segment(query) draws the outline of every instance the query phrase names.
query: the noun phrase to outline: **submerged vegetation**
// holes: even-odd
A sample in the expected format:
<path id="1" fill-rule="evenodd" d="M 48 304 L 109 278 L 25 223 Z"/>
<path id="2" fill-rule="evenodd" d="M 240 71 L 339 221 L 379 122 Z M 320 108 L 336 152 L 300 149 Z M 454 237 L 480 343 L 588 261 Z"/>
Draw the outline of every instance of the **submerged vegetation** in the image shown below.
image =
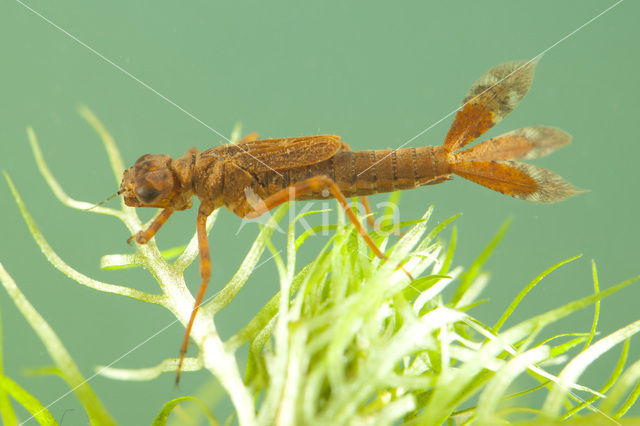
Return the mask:
<path id="1" fill-rule="evenodd" d="M 549 273 L 580 256 L 558 262 L 536 277 L 505 310 L 495 325 L 484 324 L 472 316 L 472 312 L 488 282 L 482 266 L 508 227 L 506 223 L 481 254 L 467 269 L 452 266 L 458 236 L 452 218 L 430 228 L 431 209 L 419 220 L 403 223 L 387 223 L 371 234 L 390 258 L 385 263 L 373 256 L 352 225 L 341 216 L 337 225 L 319 226 L 296 236 L 294 224 L 303 214 L 289 222 L 285 249 L 279 251 L 269 239 L 288 208 L 283 205 L 266 221 L 235 275 L 220 291 L 203 304 L 191 333 L 199 355 L 185 360 L 184 371 L 206 370 L 216 378 L 231 401 L 239 424 L 427 424 L 491 424 L 530 421 L 553 423 L 563 421 L 590 424 L 624 423 L 623 417 L 640 395 L 640 360 L 627 364 L 631 336 L 640 330 L 640 320 L 603 337 L 597 335 L 600 300 L 639 280 L 638 276 L 601 291 L 596 266 L 592 262 L 594 293 L 504 329 L 504 325 L 529 291 Z M 128 287 L 97 281 L 73 269 L 53 251 L 36 225 L 9 176 L 4 174 L 31 234 L 48 260 L 59 270 L 78 283 L 100 291 L 122 295 L 166 308 L 185 325 L 195 301 L 185 283 L 183 272 L 197 257 L 196 236 L 185 246 L 161 252 L 154 241 L 138 246 L 135 254 L 104 255 L 100 265 L 105 269 L 144 266 L 158 282 L 161 292 L 155 295 Z M 56 366 L 40 373 L 60 375 L 81 403 L 92 425 L 116 424 L 53 330 L 22 293 L 0 263 L 0 279 L 10 297 L 41 340 Z M 279 273 L 280 291 L 237 332 L 224 341 L 216 330 L 216 314 L 230 304 L 253 272 L 265 251 L 270 251 Z M 5 426 L 20 423 L 11 400 L 25 408 L 40 424 L 54 425 L 59 423 L 36 397 L 2 369 L 0 346 L 0 413 Z M 219 424 L 207 403 L 194 396 L 172 399 L 159 409 L 153 425 L 196 423 Z M 599 390 L 580 386 L 580 376 L 596 359 L 619 343 L 623 348 L 607 382 Z M 129 381 L 151 380 L 177 368 L 177 359 L 169 358 L 157 365 L 133 370 L 96 366 L 96 373 L 116 380 Z M 544 327 L 588 306 L 596 307 L 592 325 L 582 333 L 568 333 L 542 337 Z M 27 133 L 40 171 L 58 199 L 69 207 L 86 211 L 92 204 L 71 199 L 61 188 L 46 165 L 32 128 Z M 90 111 L 83 107 L 80 114 L 99 132 L 118 184 L 124 166 L 113 139 Z M 311 235 L 330 228 L 332 236 L 310 264 L 298 265 L 295 256 Z M 122 204 L 120 210 L 98 206 L 88 212 L 109 215 L 122 221 L 132 236 L 144 226 L 134 210 Z M 195 401 L 200 404 L 189 420 L 172 410 L 184 401 Z M 249 349 L 246 363 L 237 361 L 237 350 L 247 344 Z M 527 406 L 533 393 L 544 395 L 540 406 Z M 388 231 L 400 229 L 406 233 L 392 242 Z M 544 366 L 562 366 L 559 374 L 551 374 Z M 448 245 L 439 235 L 450 225 Z M 523 387 L 518 378 L 526 376 L 529 384 Z M 215 221 L 215 212 L 208 220 L 209 230 Z M 410 280 L 404 270 L 418 279 Z"/>

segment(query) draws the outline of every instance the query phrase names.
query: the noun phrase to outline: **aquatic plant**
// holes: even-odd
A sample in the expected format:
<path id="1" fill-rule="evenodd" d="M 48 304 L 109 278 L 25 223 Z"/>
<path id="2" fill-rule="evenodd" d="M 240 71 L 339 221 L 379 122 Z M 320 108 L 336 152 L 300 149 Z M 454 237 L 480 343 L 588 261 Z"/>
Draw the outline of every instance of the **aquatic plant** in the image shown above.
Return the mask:
<path id="1" fill-rule="evenodd" d="M 199 355 L 185 359 L 184 371 L 206 371 L 217 379 L 231 401 L 239 424 L 417 424 L 436 425 L 449 422 L 464 424 L 491 424 L 532 420 L 551 424 L 560 421 L 600 424 L 617 423 L 639 397 L 640 360 L 625 368 L 632 335 L 640 331 L 640 319 L 604 337 L 597 336 L 600 300 L 639 280 L 637 276 L 601 291 L 595 261 L 592 265 L 594 294 L 543 312 L 503 330 L 504 325 L 530 290 L 552 271 L 579 258 L 575 256 L 552 265 L 527 285 L 492 326 L 475 319 L 471 308 L 488 301 L 479 299 L 489 280 L 482 267 L 508 228 L 507 222 L 469 267 L 453 267 L 458 234 L 451 218 L 431 228 L 429 222 L 433 207 L 420 219 L 402 223 L 385 222 L 372 236 L 390 258 L 384 263 L 372 255 L 352 225 L 340 215 L 337 224 L 314 227 L 297 236 L 295 223 L 309 211 L 284 224 L 288 236 L 283 250 L 276 249 L 270 237 L 288 209 L 283 205 L 265 222 L 236 273 L 222 289 L 203 304 L 191 334 Z M 157 282 L 161 292 L 155 295 L 125 286 L 97 281 L 74 269 L 55 253 L 37 226 L 7 173 L 5 177 L 33 238 L 51 264 L 80 285 L 164 307 L 185 325 L 195 300 L 187 288 L 183 273 L 197 257 L 196 235 L 184 246 L 161 251 L 153 239 L 147 245 L 137 245 L 135 254 L 106 254 L 101 261 L 102 269 L 144 267 Z M 116 424 L 53 330 L 22 293 L 0 263 L 0 282 L 52 357 L 55 367 L 39 373 L 60 375 L 81 402 L 92 425 Z M 222 339 L 216 328 L 216 314 L 233 302 L 267 249 L 278 268 L 280 291 L 228 339 Z M 39 170 L 58 199 L 68 207 L 118 218 L 132 235 L 145 226 L 133 209 L 122 204 L 119 209 L 93 205 L 69 197 L 50 172 L 38 144 L 34 130 L 27 131 Z M 0 345 L 0 411 L 4 425 L 19 424 L 10 399 L 25 407 L 40 424 L 59 424 L 33 393 L 21 387 L 2 367 Z M 622 351 L 608 381 L 598 390 L 579 385 L 580 376 L 597 358 L 621 342 Z M 177 358 L 169 358 L 157 365 L 131 370 L 96 365 L 96 374 L 122 381 L 152 380 L 177 368 Z M 567 333 L 541 337 L 544 327 L 588 306 L 596 307 L 592 325 L 582 333 Z M 213 425 L 219 422 L 203 398 L 191 396 L 172 399 L 159 409 L 154 424 L 163 425 L 175 417 L 176 424 L 187 423 L 173 408 L 187 400 L 199 403 L 199 415 Z M 124 167 L 114 140 L 88 108 L 80 108 L 81 115 L 96 129 L 104 145 L 118 184 Z M 313 234 L 329 230 L 332 236 L 310 264 L 300 265 L 295 261 L 299 250 Z M 247 344 L 249 348 L 245 371 L 241 371 L 237 350 Z M 538 407 L 528 406 L 528 395 L 545 393 L 544 402 Z M 533 378 L 535 386 L 519 387 L 521 375 Z M 563 364 L 560 374 L 550 374 L 545 366 Z M 440 234 L 451 225 L 449 241 L 445 244 Z M 403 236 L 395 238 L 390 231 L 403 229 Z M 217 216 L 214 212 L 207 225 L 210 230 Z M 404 269 L 417 279 L 410 280 Z M 231 139 L 239 139 L 239 129 Z"/>

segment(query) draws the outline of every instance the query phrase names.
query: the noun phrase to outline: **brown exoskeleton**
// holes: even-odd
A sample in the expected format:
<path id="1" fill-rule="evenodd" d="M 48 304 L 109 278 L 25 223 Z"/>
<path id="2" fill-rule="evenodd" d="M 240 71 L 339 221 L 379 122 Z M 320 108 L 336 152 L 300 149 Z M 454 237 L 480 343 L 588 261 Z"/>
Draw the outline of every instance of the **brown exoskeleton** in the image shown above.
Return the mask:
<path id="1" fill-rule="evenodd" d="M 549 127 L 526 127 L 495 137 L 466 150 L 458 151 L 492 127 L 514 109 L 527 92 L 533 77 L 535 62 L 511 62 L 493 68 L 472 86 L 459 110 L 442 146 L 378 150 L 352 151 L 338 136 L 328 135 L 261 140 L 249 137 L 237 144 L 220 146 L 201 152 L 192 148 L 181 158 L 173 160 L 167 155 L 144 155 L 129 169 L 125 171 L 119 194 L 123 194 L 126 205 L 137 207 L 155 207 L 163 209 L 148 228 L 135 235 L 136 243 L 143 244 L 150 240 L 175 210 L 190 209 L 194 195 L 200 200 L 197 219 L 201 283 L 180 350 L 177 383 L 192 326 L 210 279 L 211 268 L 205 220 L 215 210 L 224 206 L 242 218 L 254 218 L 289 200 L 336 198 L 362 237 L 378 257 L 385 258 L 347 203 L 346 198 L 413 188 L 444 182 L 455 174 L 501 193 L 528 201 L 550 203 L 562 200 L 581 192 L 560 177 L 545 169 L 513 160 L 529 159 L 543 156 L 570 142 L 570 137 L 561 130 Z M 262 200 L 255 204 L 249 194 L 254 194 Z"/>

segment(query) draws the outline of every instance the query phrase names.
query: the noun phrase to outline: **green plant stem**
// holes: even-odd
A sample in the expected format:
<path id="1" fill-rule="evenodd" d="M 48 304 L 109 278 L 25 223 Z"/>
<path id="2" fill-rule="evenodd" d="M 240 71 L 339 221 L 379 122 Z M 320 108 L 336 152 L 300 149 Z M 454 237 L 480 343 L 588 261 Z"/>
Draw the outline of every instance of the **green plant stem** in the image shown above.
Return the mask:
<path id="1" fill-rule="evenodd" d="M 8 394 L 4 387 L 5 386 L 0 386 L 0 417 L 2 420 L 4 425 L 8 426 L 12 426 L 17 425 L 17 419 L 9 398 Z M 0 377 L 4 377 L 3 354 L 4 349 L 3 344 L 3 340 L 2 317 L 0 311 Z"/>
<path id="2" fill-rule="evenodd" d="M 19 289 L 14 281 L 0 263 L 0 280 L 22 314 L 37 334 L 53 360 L 64 376 L 71 389 L 82 402 L 92 423 L 98 425 L 115 425 L 114 421 L 87 383 L 73 360 L 54 331 L 29 302 Z"/>

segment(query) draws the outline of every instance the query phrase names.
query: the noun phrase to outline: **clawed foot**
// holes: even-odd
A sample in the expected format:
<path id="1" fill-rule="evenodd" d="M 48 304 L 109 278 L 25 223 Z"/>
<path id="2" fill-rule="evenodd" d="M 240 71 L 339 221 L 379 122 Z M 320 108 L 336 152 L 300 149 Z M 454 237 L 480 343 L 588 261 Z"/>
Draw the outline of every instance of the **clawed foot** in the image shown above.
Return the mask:
<path id="1" fill-rule="evenodd" d="M 136 243 L 141 244 L 146 244 L 148 241 L 148 239 L 141 230 L 136 234 L 131 236 L 127 239 L 127 243 L 131 245 L 134 239 Z"/>

